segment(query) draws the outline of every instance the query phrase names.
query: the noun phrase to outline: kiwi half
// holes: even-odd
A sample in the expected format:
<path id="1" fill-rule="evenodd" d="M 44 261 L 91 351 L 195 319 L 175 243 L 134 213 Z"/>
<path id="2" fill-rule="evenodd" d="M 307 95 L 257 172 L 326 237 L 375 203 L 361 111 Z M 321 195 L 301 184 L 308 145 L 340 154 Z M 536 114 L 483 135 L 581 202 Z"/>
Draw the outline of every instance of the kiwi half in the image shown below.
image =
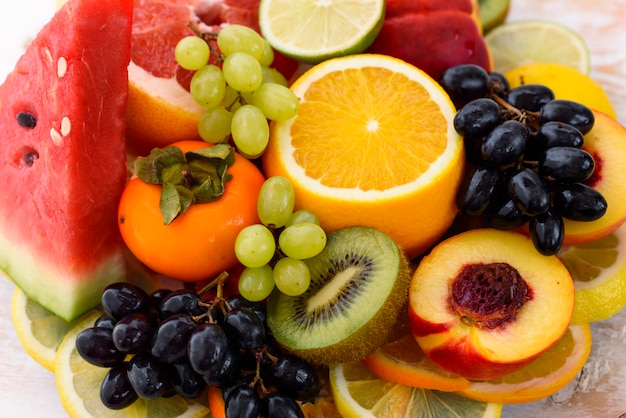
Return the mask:
<path id="1" fill-rule="evenodd" d="M 326 247 L 320 254 L 305 261 L 311 272 L 311 285 L 304 294 L 297 296 L 288 296 L 274 290 L 267 303 L 267 323 L 276 340 L 283 348 L 317 365 L 330 366 L 343 362 L 358 361 L 364 358 L 386 342 L 398 319 L 400 313 L 407 302 L 410 277 L 407 259 L 397 245 L 388 235 L 374 228 L 353 226 L 337 230 L 328 234 Z"/>

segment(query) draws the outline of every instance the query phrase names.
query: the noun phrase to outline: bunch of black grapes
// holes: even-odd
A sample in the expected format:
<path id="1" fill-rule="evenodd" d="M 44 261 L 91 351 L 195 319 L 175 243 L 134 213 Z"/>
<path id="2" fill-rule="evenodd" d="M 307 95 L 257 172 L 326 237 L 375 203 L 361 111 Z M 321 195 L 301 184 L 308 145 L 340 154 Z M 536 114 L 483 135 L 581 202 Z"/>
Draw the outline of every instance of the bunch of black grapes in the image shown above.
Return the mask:
<path id="1" fill-rule="evenodd" d="M 596 163 L 593 156 L 583 148 L 584 135 L 592 129 L 594 122 L 593 112 L 584 105 L 573 101 L 556 99 L 552 89 L 538 84 L 523 84 L 512 89 L 504 76 L 496 72 L 489 73 L 479 66 L 466 64 L 452 67 L 443 73 L 440 83 L 457 108 L 454 123 L 455 129 L 463 137 L 466 151 L 467 170 L 457 195 L 457 205 L 462 215 L 483 217 L 486 226 L 504 230 L 517 228 L 527 224 L 534 246 L 541 254 L 552 255 L 560 250 L 564 237 L 564 218 L 579 221 L 593 221 L 603 216 L 607 208 L 607 203 L 603 196 L 591 186 Z"/>
<path id="2" fill-rule="evenodd" d="M 191 400 L 206 395 L 207 386 L 220 386 L 225 400 L 226 416 L 240 418 L 255 417 L 304 417 L 298 401 L 313 401 L 321 389 L 321 380 L 315 367 L 296 356 L 282 352 L 272 339 L 265 320 L 265 304 L 248 301 L 238 295 L 206 302 L 193 290 L 159 290 L 150 294 L 130 283 L 119 282 L 108 286 L 101 295 L 103 314 L 92 327 L 81 332 L 76 339 L 76 349 L 83 359 L 92 364 L 110 369 L 103 380 L 100 393 L 103 404 L 112 409 L 123 409 L 135 402 L 138 398 L 153 399 L 178 395 Z"/>

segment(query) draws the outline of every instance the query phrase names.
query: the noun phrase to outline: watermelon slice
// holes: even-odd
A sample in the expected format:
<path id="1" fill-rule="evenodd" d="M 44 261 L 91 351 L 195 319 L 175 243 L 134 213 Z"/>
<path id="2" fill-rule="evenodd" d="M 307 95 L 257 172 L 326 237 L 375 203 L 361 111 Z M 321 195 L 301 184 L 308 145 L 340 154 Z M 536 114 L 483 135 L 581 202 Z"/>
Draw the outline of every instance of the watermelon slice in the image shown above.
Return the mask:
<path id="1" fill-rule="evenodd" d="M 107 284 L 123 279 L 125 274 L 124 249 L 117 227 L 117 205 L 126 181 L 125 123 L 124 118 L 128 87 L 127 67 L 130 59 L 130 45 L 133 0 L 69 0 L 42 29 L 0 87 L 0 236 L 0 267 L 29 297 L 64 319 L 71 320 L 98 304 L 101 292 Z"/>

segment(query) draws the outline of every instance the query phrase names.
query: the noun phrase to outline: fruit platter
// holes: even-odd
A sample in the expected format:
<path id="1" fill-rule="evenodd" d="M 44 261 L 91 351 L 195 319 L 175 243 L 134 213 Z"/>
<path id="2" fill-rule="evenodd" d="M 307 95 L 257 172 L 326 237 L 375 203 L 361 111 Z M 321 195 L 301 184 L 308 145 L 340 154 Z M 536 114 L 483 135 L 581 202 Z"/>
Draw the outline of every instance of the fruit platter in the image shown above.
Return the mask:
<path id="1" fill-rule="evenodd" d="M 626 334 L 626 35 L 626 0 L 592 3 L 586 0 L 377 0 L 322 2 L 279 0 L 24 0 L 0 3 L 0 127 L 0 169 L 4 170 L 0 191 L 0 418 L 23 417 L 390 417 L 626 417 L 626 369 L 622 347 Z"/>

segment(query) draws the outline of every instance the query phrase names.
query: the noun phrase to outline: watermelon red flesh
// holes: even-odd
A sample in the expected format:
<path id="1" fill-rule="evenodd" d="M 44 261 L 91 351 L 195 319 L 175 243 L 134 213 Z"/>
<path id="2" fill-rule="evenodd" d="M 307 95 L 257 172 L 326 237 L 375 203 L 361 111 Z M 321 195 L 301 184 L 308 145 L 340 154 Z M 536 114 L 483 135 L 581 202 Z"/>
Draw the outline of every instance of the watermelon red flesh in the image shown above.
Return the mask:
<path id="1" fill-rule="evenodd" d="M 0 190 L 0 267 L 29 297 L 64 319 L 71 320 L 98 304 L 100 293 L 107 284 L 124 278 L 124 248 L 117 227 L 117 205 L 126 180 L 125 127 L 124 118 L 128 87 L 127 67 L 130 59 L 130 42 L 133 6 L 133 0 L 70 0 L 53 17 L 33 41 L 0 88 Z M 36 123 L 33 129 L 17 122 L 19 114 L 33 116 Z"/>

